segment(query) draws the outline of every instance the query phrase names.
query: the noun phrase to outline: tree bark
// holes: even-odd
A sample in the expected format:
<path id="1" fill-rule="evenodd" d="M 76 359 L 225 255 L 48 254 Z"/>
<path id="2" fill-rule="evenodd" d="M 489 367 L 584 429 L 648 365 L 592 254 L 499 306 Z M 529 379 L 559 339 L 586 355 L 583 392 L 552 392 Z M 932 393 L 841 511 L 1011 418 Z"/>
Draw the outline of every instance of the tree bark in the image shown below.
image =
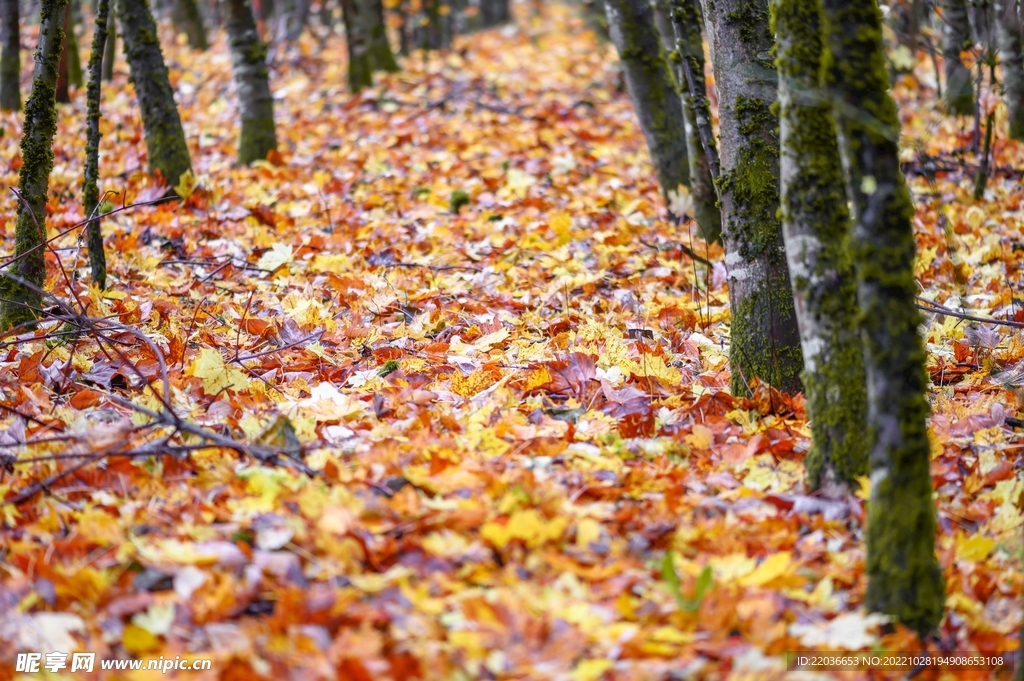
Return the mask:
<path id="1" fill-rule="evenodd" d="M 683 108 L 654 23 L 654 13 L 648 0 L 605 0 L 605 8 L 612 41 L 617 50 L 628 90 L 651 156 L 661 190 L 666 199 L 681 186 L 689 187 L 690 181 Z"/>
<path id="2" fill-rule="evenodd" d="M 969 50 L 973 44 L 966 0 L 939 0 L 942 11 L 943 44 L 942 53 L 944 58 L 946 82 L 945 103 L 948 112 L 957 115 L 972 115 L 974 106 L 973 81 L 970 72 L 964 64 L 960 55 L 962 51 Z"/>
<path id="3" fill-rule="evenodd" d="M 364 6 L 358 0 L 341 0 L 343 19 L 345 27 L 348 56 L 348 84 L 351 92 L 357 93 L 366 87 L 372 86 L 372 74 L 373 70 L 370 54 L 370 23 Z"/>
<path id="4" fill-rule="evenodd" d="M 1009 137 L 1019 141 L 1024 141 L 1024 50 L 1022 46 L 1021 24 L 1016 0 L 996 0 L 995 7 L 996 28 L 1002 65 L 1004 98 L 1009 112 Z"/>
<path id="5" fill-rule="evenodd" d="M 722 223 L 711 165 L 717 166 L 717 149 L 711 128 L 704 73 L 705 60 L 701 35 L 701 20 L 698 0 L 656 0 L 654 4 L 656 19 L 665 49 L 672 54 L 672 62 L 677 66 L 676 73 L 684 116 L 691 192 L 694 206 L 694 215 L 706 242 L 721 241 Z M 706 125 L 707 145 L 715 160 L 711 163 L 701 132 L 701 124 Z M 696 98 L 690 90 L 690 78 L 697 92 Z M 677 36 L 675 21 L 682 22 Z"/>
<path id="6" fill-rule="evenodd" d="M 99 124 L 101 115 L 100 104 L 103 59 L 107 37 L 107 27 L 111 21 L 110 0 L 99 0 L 96 15 L 93 39 L 89 62 L 89 81 L 87 89 L 87 141 L 83 191 L 83 205 L 86 219 L 95 219 L 87 226 L 87 244 L 93 280 L 100 289 L 104 289 L 106 285 L 106 262 L 100 221 L 97 212 L 100 196 L 98 187 L 99 171 L 98 158 L 101 135 Z"/>
<path id="7" fill-rule="evenodd" d="M 509 0 L 480 0 L 479 6 L 481 18 L 481 23 L 483 28 L 488 28 L 500 25 L 506 23 L 511 20 L 511 8 Z"/>
<path id="8" fill-rule="evenodd" d="M 19 0 L 0 0 L 0 42 L 2 42 L 2 51 L 0 51 L 0 108 L 6 111 L 21 111 L 20 77 L 21 73 L 20 48 L 20 15 Z"/>
<path id="9" fill-rule="evenodd" d="M 868 446 L 871 484 L 866 533 L 868 586 L 865 601 L 870 610 L 886 613 L 922 635 L 933 630 L 942 618 L 945 592 L 943 575 L 935 557 L 936 524 L 929 461 L 927 378 L 923 343 L 917 329 L 922 318 L 915 305 L 916 284 L 913 274 L 915 244 L 911 221 L 915 210 L 898 162 L 899 119 L 895 102 L 888 94 L 889 83 L 882 43 L 882 17 L 876 0 L 824 0 L 830 67 L 825 75 L 837 101 L 836 114 L 848 193 L 852 200 L 854 224 L 853 236 L 867 391 Z"/>
<path id="10" fill-rule="evenodd" d="M 359 12 L 365 12 L 366 20 L 369 30 L 369 57 L 372 70 L 377 71 L 396 72 L 400 70 L 389 43 L 387 34 L 384 10 L 382 0 L 354 0 L 359 6 Z"/>
<path id="11" fill-rule="evenodd" d="M 241 118 L 241 128 L 238 157 L 239 163 L 247 165 L 257 160 L 264 160 L 269 152 L 277 148 L 273 104 L 266 61 L 267 47 L 258 34 L 254 15 L 248 0 L 227 0 L 226 26 Z"/>
<path id="12" fill-rule="evenodd" d="M 107 37 L 105 45 L 105 53 L 103 59 L 103 80 L 109 82 L 113 79 L 114 69 L 114 64 L 116 60 L 117 33 L 116 10 L 112 3 L 110 11 L 109 19 L 107 23 Z"/>
<path id="13" fill-rule="evenodd" d="M 210 48 L 202 16 L 198 6 L 196 0 L 174 0 L 172 8 L 172 20 L 177 28 L 186 33 L 190 47 L 196 50 L 204 51 Z"/>
<path id="14" fill-rule="evenodd" d="M 15 238 L 16 261 L 3 272 L 7 275 L 0 282 L 0 329 L 6 330 L 23 323 L 34 321 L 40 308 L 45 277 L 46 210 L 49 174 L 53 166 L 52 142 L 57 129 L 56 92 L 57 72 L 64 35 L 63 27 L 68 0 L 42 0 L 40 11 L 40 32 L 34 58 L 35 64 L 32 89 L 26 106 L 21 147 L 23 161 L 19 177 L 19 191 L 22 201 L 19 207 Z"/>
<path id="15" fill-rule="evenodd" d="M 756 378 L 786 392 L 799 392 L 802 363 L 800 341 L 779 218 L 779 152 L 778 119 L 771 109 L 776 100 L 777 78 L 772 61 L 773 42 L 768 23 L 768 0 L 705 0 L 704 14 L 718 94 L 721 149 L 721 175 L 718 180 L 732 316 L 730 357 L 733 394 L 746 396 L 750 381 Z"/>
<path id="16" fill-rule="evenodd" d="M 70 12 L 66 12 L 64 22 L 64 36 L 58 68 L 58 74 L 56 88 L 56 102 L 61 103 L 71 103 L 70 86 L 72 82 L 72 73 L 71 56 L 73 52 L 78 52 Z"/>
<path id="17" fill-rule="evenodd" d="M 856 326 L 858 313 L 854 265 L 848 253 L 850 219 L 833 114 L 821 83 L 822 26 L 819 0 L 775 0 L 774 17 L 779 78 L 781 203 L 784 239 L 792 282 L 804 363 L 803 381 L 812 435 L 811 449 L 805 458 L 808 487 L 835 498 L 849 492 L 857 476 L 867 474 L 867 452 L 864 443 L 866 395 L 863 355 Z"/>
<path id="18" fill-rule="evenodd" d="M 148 165 L 150 172 L 159 171 L 171 187 L 178 184 L 180 176 L 191 170 L 190 156 L 157 35 L 157 29 L 147 0 L 117 0 L 117 11 L 122 31 L 122 37 L 141 111 L 148 154 Z"/>

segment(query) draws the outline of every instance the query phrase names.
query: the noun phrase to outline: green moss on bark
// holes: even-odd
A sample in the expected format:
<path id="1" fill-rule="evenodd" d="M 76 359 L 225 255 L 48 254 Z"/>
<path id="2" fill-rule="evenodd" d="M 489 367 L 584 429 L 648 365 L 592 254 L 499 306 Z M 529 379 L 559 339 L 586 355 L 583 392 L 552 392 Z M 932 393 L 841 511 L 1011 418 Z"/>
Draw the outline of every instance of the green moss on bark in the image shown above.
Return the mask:
<path id="1" fill-rule="evenodd" d="M 867 450 L 863 435 L 866 424 L 866 391 L 862 349 L 856 327 L 858 316 L 855 274 L 849 251 L 850 219 L 830 99 L 824 96 L 821 80 L 821 12 L 818 0 L 777 0 L 773 7 L 773 26 L 777 39 L 781 133 L 781 186 L 783 227 L 804 356 L 803 380 L 813 440 L 805 460 L 808 488 L 836 494 L 855 485 L 855 477 L 867 473 Z"/>
<path id="2" fill-rule="evenodd" d="M 19 178 L 19 189 L 23 202 L 19 208 L 15 239 L 15 262 L 4 271 L 6 275 L 0 282 L 0 329 L 5 330 L 35 319 L 40 306 L 45 278 L 46 209 L 49 174 L 53 166 L 52 141 L 57 128 L 56 87 L 61 50 L 64 37 L 63 27 L 68 0 L 42 0 L 40 9 L 41 23 L 38 45 L 35 54 L 35 67 L 32 90 L 25 109 L 25 119 L 21 147 L 23 161 Z"/>
<path id="3" fill-rule="evenodd" d="M 99 169 L 98 160 L 101 135 L 99 124 L 101 115 L 100 102 L 103 61 L 110 15 L 110 0 L 98 0 L 93 39 L 89 62 L 89 81 L 87 89 L 87 136 L 86 159 L 83 186 L 83 204 L 86 219 L 95 220 L 87 225 L 87 245 L 93 281 L 102 289 L 106 287 L 106 263 L 100 219 L 96 212 L 99 201 Z"/>
<path id="4" fill-rule="evenodd" d="M 142 115 L 150 172 L 158 171 L 171 186 L 177 185 L 181 175 L 191 170 L 191 161 L 169 77 L 157 36 L 155 23 L 151 13 L 148 0 L 117 0 L 117 13 L 120 21 L 125 48 Z"/>
<path id="5" fill-rule="evenodd" d="M 935 558 L 935 513 L 929 464 L 930 448 L 926 425 L 929 409 L 925 394 L 927 383 L 924 344 L 917 330 L 921 317 L 915 306 L 916 283 L 912 274 L 915 245 L 911 221 L 915 209 L 898 163 L 899 122 L 895 103 L 888 93 L 889 83 L 882 46 L 881 14 L 875 0 L 824 0 L 827 42 L 830 54 L 825 74 L 838 99 L 836 114 L 854 217 L 854 250 L 861 315 L 859 319 L 867 381 L 869 458 L 872 482 L 866 534 L 867 607 L 890 615 L 923 635 L 935 629 L 942 617 L 945 591 L 943 574 Z"/>
<path id="6" fill-rule="evenodd" d="M 226 24 L 241 121 L 238 157 L 239 163 L 246 165 L 258 160 L 266 159 L 269 152 L 277 148 L 273 101 L 269 85 L 269 72 L 266 65 L 267 47 L 260 37 L 252 10 L 247 0 L 228 0 Z"/>
<path id="7" fill-rule="evenodd" d="M 685 120 L 681 101 L 655 27 L 653 10 L 646 0 L 605 0 L 606 10 L 612 41 L 617 49 L 631 99 L 647 144 L 663 195 L 667 197 L 681 185 L 688 187 L 690 183 L 689 164 L 685 134 Z"/>

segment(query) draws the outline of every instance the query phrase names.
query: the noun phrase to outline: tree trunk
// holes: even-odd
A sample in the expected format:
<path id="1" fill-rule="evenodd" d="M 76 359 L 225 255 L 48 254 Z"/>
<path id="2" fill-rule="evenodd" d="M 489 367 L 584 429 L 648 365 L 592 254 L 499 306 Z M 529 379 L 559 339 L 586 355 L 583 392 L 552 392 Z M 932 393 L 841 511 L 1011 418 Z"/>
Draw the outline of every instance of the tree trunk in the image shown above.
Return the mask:
<path id="1" fill-rule="evenodd" d="M 511 11 L 510 0 L 480 0 L 479 6 L 481 18 L 481 23 L 484 28 L 494 27 L 505 23 L 511 20 Z"/>
<path id="2" fill-rule="evenodd" d="M 0 51 L 0 109 L 7 111 L 21 111 L 20 77 L 21 73 L 20 50 L 20 15 L 19 0 L 0 0 L 0 42 L 2 42 L 2 51 Z"/>
<path id="3" fill-rule="evenodd" d="M 370 34 L 368 18 L 364 10 L 365 5 L 361 6 L 359 0 L 341 0 L 348 55 L 348 84 L 351 92 L 357 93 L 366 87 L 372 86 L 372 65 L 370 57 Z"/>
<path id="4" fill-rule="evenodd" d="M 750 381 L 757 378 L 785 392 L 799 392 L 802 363 L 800 341 L 779 218 L 779 157 L 778 118 L 771 108 L 776 100 L 777 78 L 772 61 L 773 40 L 769 29 L 767 0 L 705 0 L 704 14 L 718 93 L 721 147 L 721 175 L 718 180 L 732 316 L 730 357 L 733 394 L 746 396 Z"/>
<path id="5" fill-rule="evenodd" d="M 174 0 L 172 11 L 172 20 L 177 28 L 186 33 L 190 47 L 195 50 L 204 51 L 208 49 L 209 45 L 203 19 L 198 6 L 196 0 Z"/>
<path id="6" fill-rule="evenodd" d="M 157 29 L 147 0 L 117 0 L 117 11 L 131 74 L 141 110 L 148 154 L 148 165 L 150 172 L 159 171 L 170 187 L 177 185 L 181 175 L 192 169 L 189 153 L 166 67 L 157 36 Z"/>
<path id="7" fill-rule="evenodd" d="M 371 67 L 374 71 L 398 72 L 400 69 L 388 41 L 383 4 L 382 0 L 355 0 L 359 7 L 360 12 L 365 12 L 369 29 L 369 55 Z"/>
<path id="8" fill-rule="evenodd" d="M 821 82 L 822 26 L 819 0 L 776 0 L 774 15 L 779 78 L 781 203 L 784 235 L 804 361 L 803 379 L 808 416 L 812 429 L 812 446 L 805 459 L 808 487 L 834 498 L 845 494 L 855 483 L 856 477 L 867 473 L 867 452 L 864 443 L 866 396 L 863 354 L 856 327 L 857 313 L 855 269 L 848 253 L 850 219 L 833 115 Z"/>
<path id="9" fill-rule="evenodd" d="M 961 52 L 971 49 L 972 43 L 966 0 L 939 0 L 942 9 L 943 47 L 942 51 L 944 59 L 946 82 L 945 100 L 947 112 L 958 115 L 972 115 L 974 102 L 971 74 L 961 59 Z"/>
<path id="10" fill-rule="evenodd" d="M 1021 25 L 1016 0 L 996 0 L 995 7 L 996 28 L 1002 65 L 1004 98 L 1009 112 L 1009 137 L 1019 141 L 1024 141 L 1024 51 L 1022 47 Z"/>
<path id="11" fill-rule="evenodd" d="M 116 60 L 117 31 L 116 12 L 115 7 L 111 4 L 109 19 L 107 23 L 107 37 L 105 45 L 105 52 L 102 65 L 103 73 L 103 80 L 109 82 L 113 79 L 114 69 L 114 64 Z"/>
<path id="12" fill-rule="evenodd" d="M 99 127 L 100 115 L 100 99 L 103 61 L 108 26 L 111 18 L 110 9 L 110 0 L 99 0 L 96 16 L 92 46 L 89 62 L 89 81 L 87 89 L 87 141 L 83 191 L 83 205 L 86 219 L 95 219 L 87 226 L 87 244 L 93 280 L 100 289 L 106 288 L 106 263 L 100 221 L 96 211 L 99 204 L 99 190 L 98 186 L 99 172 L 98 159 L 101 134 Z"/>
<path id="13" fill-rule="evenodd" d="M 656 0 L 655 15 L 665 48 L 673 55 L 685 121 L 686 141 L 691 193 L 694 206 L 694 216 L 706 241 L 721 241 L 722 221 L 710 162 L 700 130 L 701 124 L 699 117 L 703 115 L 710 153 L 714 155 L 717 167 L 717 149 L 711 127 L 704 75 L 704 53 L 701 35 L 701 20 L 698 0 Z M 697 93 L 696 99 L 691 92 L 689 80 L 692 75 Z M 678 36 L 674 25 L 675 21 L 682 22 Z"/>
<path id="14" fill-rule="evenodd" d="M 238 162 L 247 165 L 257 160 L 264 160 L 269 152 L 277 148 L 272 96 L 270 91 L 268 69 L 266 63 L 267 47 L 258 34 L 255 19 L 248 0 L 228 0 L 226 24 L 241 121 Z"/>
<path id="15" fill-rule="evenodd" d="M 41 4 L 40 29 L 37 48 L 34 57 L 35 65 L 32 89 L 26 106 L 21 144 L 23 164 L 20 170 L 19 187 L 22 202 L 19 206 L 15 241 L 16 261 L 4 271 L 7 276 L 0 281 L 0 328 L 5 330 L 35 319 L 40 308 L 46 273 L 45 259 L 46 213 L 49 174 L 53 166 L 52 142 L 57 128 L 57 118 L 55 94 L 58 67 L 63 39 L 63 27 L 68 0 L 47 0 Z"/>
<path id="16" fill-rule="evenodd" d="M 898 162 L 899 117 L 895 103 L 888 93 L 889 84 L 882 44 L 881 12 L 875 0 L 824 0 L 831 64 L 825 78 L 838 99 L 836 113 L 848 193 L 852 200 L 854 221 L 853 240 L 867 387 L 868 439 L 871 484 L 866 533 L 868 586 L 864 603 L 871 610 L 886 613 L 922 635 L 935 629 L 944 611 L 944 579 L 935 557 L 935 515 L 929 461 L 927 382 L 924 345 L 917 329 L 922 317 L 915 306 L 916 283 L 913 274 L 915 244 L 911 221 L 915 210 Z"/>
<path id="17" fill-rule="evenodd" d="M 59 62 L 55 96 L 58 103 L 70 103 L 71 65 L 72 44 L 74 43 L 74 35 L 70 12 L 65 12 L 63 42 Z"/>
<path id="18" fill-rule="evenodd" d="M 683 109 L 654 24 L 654 13 L 648 0 L 604 0 L 612 41 L 618 52 L 627 87 L 651 156 L 661 190 L 666 199 L 681 186 L 688 187 L 690 182 Z"/>

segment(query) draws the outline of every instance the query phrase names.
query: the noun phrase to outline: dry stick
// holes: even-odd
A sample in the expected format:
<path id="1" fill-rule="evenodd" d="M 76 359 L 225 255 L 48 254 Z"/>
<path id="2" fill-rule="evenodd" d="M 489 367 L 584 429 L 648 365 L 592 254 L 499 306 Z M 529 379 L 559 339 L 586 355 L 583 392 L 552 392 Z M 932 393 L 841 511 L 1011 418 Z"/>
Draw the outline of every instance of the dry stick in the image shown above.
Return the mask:
<path id="1" fill-rule="evenodd" d="M 1013 328 L 1024 328 L 1024 322 L 1019 322 L 1007 320 L 1001 320 L 989 317 L 984 317 L 958 312 L 942 305 L 917 296 L 915 296 L 918 302 L 917 306 L 920 310 L 936 314 L 941 314 L 965 320 L 991 324 Z"/>

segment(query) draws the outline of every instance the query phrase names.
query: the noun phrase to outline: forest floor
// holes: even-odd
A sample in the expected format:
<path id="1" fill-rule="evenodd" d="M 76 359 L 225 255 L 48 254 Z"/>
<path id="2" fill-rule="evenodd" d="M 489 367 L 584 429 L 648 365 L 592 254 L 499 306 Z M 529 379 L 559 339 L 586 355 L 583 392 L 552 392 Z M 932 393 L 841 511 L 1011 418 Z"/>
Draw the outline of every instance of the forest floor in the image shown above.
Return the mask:
<path id="1" fill-rule="evenodd" d="M 12 678 L 14 652 L 81 649 L 109 657 L 213 658 L 213 672 L 173 671 L 167 678 L 511 679 L 832 678 L 828 673 L 785 674 L 787 650 L 922 650 L 914 634 L 862 612 L 864 489 L 838 502 L 807 496 L 802 482 L 809 432 L 801 400 L 760 388 L 749 396 L 728 395 L 728 299 L 720 250 L 669 224 L 612 51 L 566 9 L 556 6 L 511 28 L 461 38 L 450 54 L 405 59 L 403 71 L 356 97 L 346 92 L 342 41 L 305 38 L 297 49 L 280 52 L 273 75 L 281 153 L 249 170 L 233 167 L 237 116 L 224 38 L 204 55 L 164 41 L 199 184 L 186 202 L 128 208 L 104 221 L 111 272 L 109 291 L 90 289 L 79 229 L 53 242 L 48 286 L 64 306 L 109 322 L 102 349 L 92 334 L 3 341 L 0 447 L 17 454 L 0 485 L 0 679 Z M 1003 425 L 1019 400 L 989 374 L 1012 369 L 1024 354 L 1017 330 L 928 315 L 932 459 L 939 519 L 938 555 L 947 578 L 946 650 L 1010 652 L 1021 620 L 1021 437 Z M 896 86 L 905 128 L 905 158 L 916 203 L 922 297 L 988 316 L 1024 319 L 1018 249 L 1023 249 L 1020 173 L 998 173 L 983 202 L 970 201 L 972 178 L 953 151 L 970 145 L 973 132 L 937 112 L 929 61 Z M 122 60 L 104 95 L 102 186 L 130 204 L 156 198 L 164 189 L 147 176 L 139 117 Z M 51 236 L 80 222 L 85 93 L 72 104 L 61 109 L 49 220 Z M 2 118 L 3 184 L 16 186 L 20 122 Z M 1024 168 L 1024 152 L 999 134 L 995 144 L 997 168 Z M 5 254 L 12 251 L 16 199 L 1 201 Z M 255 445 L 248 454 L 208 444 L 217 437 Z M 717 264 L 710 270 L 681 251 L 679 242 Z M 298 456 L 264 463 L 254 455 L 269 450 Z M 461 189 L 471 200 L 455 214 L 450 199 Z"/>

